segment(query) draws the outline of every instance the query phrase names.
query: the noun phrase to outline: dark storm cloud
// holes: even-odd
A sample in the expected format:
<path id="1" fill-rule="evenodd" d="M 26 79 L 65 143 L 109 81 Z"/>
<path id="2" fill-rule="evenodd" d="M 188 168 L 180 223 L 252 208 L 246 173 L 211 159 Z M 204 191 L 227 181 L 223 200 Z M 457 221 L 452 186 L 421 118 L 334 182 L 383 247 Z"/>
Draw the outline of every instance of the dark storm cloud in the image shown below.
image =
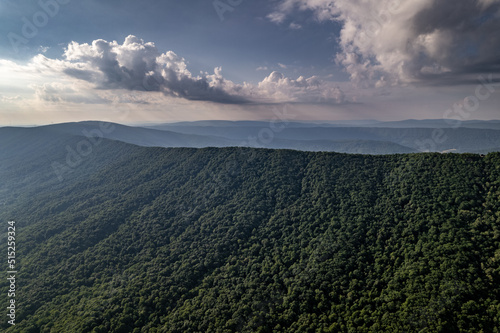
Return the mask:
<path id="1" fill-rule="evenodd" d="M 339 64 L 343 65 L 353 81 L 358 84 L 382 86 L 402 83 L 415 82 L 435 84 L 446 81 L 450 76 L 455 81 L 465 83 L 470 81 L 470 74 L 497 73 L 500 69 L 500 0 L 382 0 L 362 1 L 340 0 L 282 0 L 273 17 L 282 17 L 280 13 L 292 16 L 295 10 L 312 11 L 319 21 L 331 20 L 339 22 L 343 25 L 339 40 L 342 51 L 338 53 L 336 59 Z"/>
<path id="2" fill-rule="evenodd" d="M 415 37 L 433 34 L 437 32 L 446 33 L 447 41 L 443 43 L 439 56 L 426 58 L 427 62 L 437 61 L 458 76 L 469 73 L 485 73 L 498 72 L 500 68 L 500 18 L 499 13 L 500 3 L 472 0 L 442 0 L 438 1 L 434 0 L 429 7 L 418 12 L 413 19 L 412 26 Z"/>

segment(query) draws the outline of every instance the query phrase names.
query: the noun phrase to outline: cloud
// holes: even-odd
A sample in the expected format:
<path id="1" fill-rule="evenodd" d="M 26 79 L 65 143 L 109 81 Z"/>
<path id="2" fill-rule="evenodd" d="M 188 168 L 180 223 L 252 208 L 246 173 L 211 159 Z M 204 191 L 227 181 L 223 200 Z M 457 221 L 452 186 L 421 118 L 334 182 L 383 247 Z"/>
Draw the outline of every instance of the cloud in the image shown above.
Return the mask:
<path id="1" fill-rule="evenodd" d="M 278 66 L 283 69 L 287 69 L 287 66 L 281 63 L 278 63 Z"/>
<path id="2" fill-rule="evenodd" d="M 301 76 L 295 80 L 286 77 L 281 73 L 275 71 L 258 84 L 258 89 L 264 92 L 275 101 L 290 102 L 315 103 L 326 103 L 341 104 L 346 102 L 345 95 L 339 87 L 331 87 L 325 82 L 314 76 L 307 79 Z"/>
<path id="3" fill-rule="evenodd" d="M 55 76 L 59 73 L 78 82 L 84 82 L 84 94 L 79 94 L 77 84 L 70 88 L 61 84 L 44 83 L 32 86 L 37 99 L 50 102 L 97 103 L 108 103 L 115 98 L 104 96 L 103 91 L 116 91 L 118 95 L 125 91 L 135 91 L 147 93 L 157 92 L 165 95 L 193 101 L 206 101 L 227 104 L 243 104 L 297 102 L 324 102 L 339 103 L 344 102 L 343 94 L 337 86 L 333 88 L 315 77 L 308 78 L 300 77 L 296 80 L 287 78 L 282 74 L 274 72 L 257 85 L 247 83 L 237 84 L 223 77 L 221 67 L 215 68 L 213 74 L 205 73 L 195 76 L 188 70 L 186 60 L 172 51 L 161 53 L 153 43 L 144 41 L 134 36 L 128 36 L 122 45 L 115 41 L 95 40 L 91 44 L 72 42 L 66 48 L 62 59 L 50 59 L 41 54 L 34 57 L 28 66 L 31 70 L 48 75 Z M 139 100 L 131 99 L 137 103 L 148 103 L 142 96 Z M 96 96 L 94 98 L 87 93 L 93 90 Z M 260 67 L 256 70 L 267 70 L 267 67 Z M 279 64 L 283 69 L 286 65 Z"/>
<path id="4" fill-rule="evenodd" d="M 298 30 L 302 28 L 302 25 L 292 22 L 291 24 L 290 22 L 289 28 L 293 30 Z"/>
<path id="5" fill-rule="evenodd" d="M 243 103 L 247 101 L 231 90 L 237 90 L 235 85 L 223 78 L 220 74 L 221 68 L 216 68 L 213 75 L 194 76 L 187 69 L 187 65 L 184 58 L 171 51 L 160 53 L 153 42 L 146 43 L 141 39 L 134 36 L 128 36 L 122 45 L 114 41 L 96 40 L 91 44 L 81 44 L 74 42 L 70 43 L 65 51 L 64 56 L 68 65 L 62 72 L 72 77 L 92 83 L 99 89 L 118 89 L 160 91 L 166 95 L 184 98 L 190 100 L 199 100 L 223 103 Z"/>
<path id="6" fill-rule="evenodd" d="M 255 69 L 258 71 L 267 71 L 268 69 L 268 67 L 266 66 L 260 66 Z"/>
<path id="7" fill-rule="evenodd" d="M 46 53 L 50 48 L 49 46 L 39 46 L 38 50 L 37 51 L 42 53 Z"/>
<path id="8" fill-rule="evenodd" d="M 372 85 L 381 86 L 412 82 L 431 83 L 436 81 L 451 82 L 461 81 L 470 83 L 471 74 L 486 73 L 496 73 L 500 71 L 499 48 L 500 50 L 500 0 L 462 0 L 458 3 L 454 0 L 416 0 L 412 1 L 394 0 L 371 0 L 363 1 L 341 0 L 282 0 L 276 9 L 269 17 L 282 18 L 277 23 L 283 22 L 286 16 L 296 11 L 311 11 L 318 21 L 336 21 L 342 24 L 339 40 L 342 51 L 337 54 L 336 61 L 345 67 L 353 82 L 363 85 Z"/>
<path id="9" fill-rule="evenodd" d="M 73 87 L 60 83 L 45 83 L 40 85 L 36 84 L 29 85 L 35 92 L 35 96 L 36 100 L 47 102 L 58 103 L 65 102 L 83 104 L 106 104 L 111 103 L 111 101 L 103 98 L 94 93 L 80 89 L 76 89 Z"/>
<path id="10" fill-rule="evenodd" d="M 286 16 L 284 13 L 278 12 L 274 12 L 266 16 L 271 22 L 276 23 L 281 23 L 285 20 Z"/>
<path id="11" fill-rule="evenodd" d="M 23 99 L 22 97 L 18 95 L 14 96 L 5 96 L 1 94 L 0 95 L 0 102 L 5 103 L 12 103 L 17 101 L 21 101 Z"/>

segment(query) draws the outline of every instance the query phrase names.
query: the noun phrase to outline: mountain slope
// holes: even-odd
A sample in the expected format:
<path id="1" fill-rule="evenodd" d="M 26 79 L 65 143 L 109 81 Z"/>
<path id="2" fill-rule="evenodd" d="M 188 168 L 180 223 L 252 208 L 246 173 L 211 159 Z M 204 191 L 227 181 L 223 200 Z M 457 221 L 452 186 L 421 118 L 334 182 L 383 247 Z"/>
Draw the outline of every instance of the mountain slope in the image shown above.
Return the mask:
<path id="1" fill-rule="evenodd" d="M 418 154 L 395 156 L 368 156 L 238 148 L 177 149 L 141 148 L 104 140 L 95 153 L 96 161 L 119 150 L 120 160 L 90 164 L 75 178 L 48 192 L 47 182 L 35 183 L 32 197 L 10 201 L 0 213 L 0 220 L 17 219 L 18 230 L 20 283 L 17 295 L 19 302 L 16 327 L 9 327 L 3 322 L 1 328 L 7 332 L 326 332 L 346 331 L 367 332 L 421 331 L 436 332 L 494 332 L 500 319 L 500 242 L 500 156 Z M 1 293 L 6 293 L 7 281 L 0 282 Z M 64 150 L 64 145 L 54 144 L 54 151 Z"/>
<path id="2" fill-rule="evenodd" d="M 20 197 L 29 199 L 33 195 L 42 191 L 49 192 L 63 188 L 69 184 L 84 179 L 111 163 L 117 163 L 130 152 L 134 151 L 137 147 L 118 142 L 113 142 L 108 140 L 96 139 L 89 140 L 85 137 L 57 132 L 45 127 L 37 128 L 0 128 L 0 204 L 21 200 Z"/>
<path id="3" fill-rule="evenodd" d="M 220 147 L 233 145 L 232 141 L 212 135 L 205 135 L 187 134 L 137 127 L 133 127 L 112 123 L 104 123 L 92 121 L 86 121 L 88 122 L 68 123 L 45 126 L 46 128 L 56 132 L 74 135 L 87 136 L 91 136 L 96 130 L 103 134 L 104 138 L 115 140 L 142 146 L 175 147 L 192 147 L 197 148 L 215 146 Z M 102 131 L 100 127 L 105 124 L 106 130 Z"/>
<path id="4" fill-rule="evenodd" d="M 267 146 L 267 148 L 282 149 L 290 149 L 304 151 L 311 151 L 334 152 L 354 154 L 369 154 L 373 155 L 388 154 L 405 154 L 418 152 L 418 150 L 403 146 L 393 142 L 385 141 L 361 140 L 343 140 L 339 141 L 325 140 L 292 140 L 276 139 Z"/>
<path id="5" fill-rule="evenodd" d="M 107 123 L 89 122 L 58 124 L 38 128 L 56 134 L 90 137 L 90 141 L 100 139 L 101 137 L 147 147 L 191 147 L 195 148 L 214 147 L 230 147 L 241 146 L 257 148 L 291 149 L 306 151 L 328 151 L 369 154 L 387 154 L 421 152 L 425 151 L 436 152 L 452 151 L 458 153 L 481 153 L 497 151 L 500 140 L 500 130 L 484 129 L 462 127 L 456 128 L 394 128 L 372 127 L 332 127 L 328 124 L 318 125 L 306 123 L 284 123 L 276 124 L 261 122 L 222 122 L 204 122 L 184 123 L 158 126 L 163 130 L 149 128 L 133 127 Z M 0 133 L 7 130 L 11 132 L 16 129 L 0 129 Z M 487 122 L 482 125 L 495 125 L 495 122 Z M 106 126 L 104 131 L 99 127 Z"/>
<path id="6" fill-rule="evenodd" d="M 500 130 L 500 120 L 490 120 L 486 121 L 478 120 L 438 119 L 426 119 L 422 120 L 410 119 L 405 120 L 395 121 L 358 120 L 345 121 L 316 122 L 289 121 L 286 127 L 295 128 L 326 127 L 336 128 L 334 127 L 360 127 L 371 128 L 375 127 L 390 128 L 457 128 L 459 127 L 468 128 L 489 129 Z M 209 121 L 203 121 L 183 122 L 148 125 L 142 127 L 164 130 L 175 130 L 176 127 L 265 127 L 269 126 L 270 121 L 222 121 L 213 120 Z"/>

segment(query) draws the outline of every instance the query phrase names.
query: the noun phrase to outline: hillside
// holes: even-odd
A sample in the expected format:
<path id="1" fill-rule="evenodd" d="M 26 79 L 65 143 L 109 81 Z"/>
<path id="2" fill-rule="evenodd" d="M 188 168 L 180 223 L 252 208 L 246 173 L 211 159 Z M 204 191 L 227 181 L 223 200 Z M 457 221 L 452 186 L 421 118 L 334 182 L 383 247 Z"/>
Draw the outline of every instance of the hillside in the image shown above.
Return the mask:
<path id="1" fill-rule="evenodd" d="M 242 121 L 237 122 L 221 121 L 189 122 L 159 125 L 152 127 L 136 127 L 110 123 L 105 123 L 110 129 L 104 133 L 99 129 L 102 123 L 89 121 L 76 123 L 65 123 L 28 129 L 18 128 L 0 128 L 0 137 L 5 136 L 17 137 L 16 130 L 23 132 L 43 131 L 52 135 L 79 136 L 92 136 L 98 131 L 107 139 L 148 147 L 161 147 L 174 148 L 239 147 L 282 149 L 288 149 L 304 151 L 318 151 L 376 155 L 383 154 L 395 154 L 423 152 L 439 152 L 452 151 L 458 153 L 473 153 L 480 154 L 497 151 L 500 143 L 500 130 L 492 129 L 499 124 L 495 121 L 481 122 L 466 122 L 458 128 L 447 127 L 425 127 L 440 124 L 445 121 L 408 121 L 403 122 L 374 124 L 363 127 L 348 127 L 344 124 L 319 124 L 295 122 L 281 123 Z M 424 127 L 399 127 L 398 126 L 420 125 Z M 482 126 L 485 128 L 474 128 L 470 126 Z M 393 127 L 380 127 L 386 124 Z"/>
<path id="2" fill-rule="evenodd" d="M 366 140 L 305 140 L 301 141 L 297 140 L 285 140 L 277 139 L 267 145 L 264 145 L 265 148 L 282 149 L 288 149 L 304 151 L 323 152 L 334 152 L 354 154 L 369 154 L 373 155 L 394 154 L 405 154 L 418 152 L 418 150 L 403 146 L 393 142 L 388 141 Z"/>
<path id="3" fill-rule="evenodd" d="M 363 126 L 348 124 L 317 124 L 293 122 L 286 122 L 275 124 L 268 122 L 202 122 L 167 124 L 150 127 L 161 130 L 166 130 L 191 135 L 215 135 L 240 142 L 250 141 L 249 138 L 257 138 L 262 131 L 269 132 L 269 128 L 278 128 L 273 134 L 273 139 L 271 143 L 266 145 L 266 140 L 260 140 L 261 146 L 268 148 L 285 148 L 308 151 L 314 151 L 318 150 L 314 142 L 323 141 L 322 150 L 352 153 L 381 154 L 389 154 L 409 152 L 440 152 L 452 149 L 460 153 L 478 153 L 498 151 L 500 139 L 500 128 L 497 121 L 451 123 L 459 125 L 455 127 L 443 120 L 413 121 L 408 120 L 400 122 L 391 122 L 369 123 Z M 364 149 L 356 149 L 360 145 L 366 145 L 367 141 L 373 143 Z M 358 142 L 353 146 L 344 142 Z"/>
<path id="4" fill-rule="evenodd" d="M 84 160 L 61 180 L 53 173 L 51 162 L 64 161 L 67 146 L 77 145 L 83 137 L 33 134 L 25 143 L 26 136 L 3 145 L 0 155 L 0 179 L 10 180 L 2 184 L 3 203 L 0 220 L 16 219 L 19 275 L 17 325 L 9 328 L 3 320 L 0 327 L 4 332 L 479 332 L 498 332 L 500 320 L 500 154 L 494 153 L 484 157 L 468 154 L 423 154 L 370 156 L 240 148 L 173 149 L 137 147 L 104 139 Z M 0 292 L 6 294 L 7 282 L 1 279 Z"/>
<path id="5" fill-rule="evenodd" d="M 139 148 L 137 147 L 117 142 L 95 138 L 91 140 L 85 137 L 57 132 L 45 127 L 37 128 L 0 128 L 0 204 L 18 201 L 18 196 L 30 197 L 39 192 L 49 192 L 66 187 L 70 183 L 86 179 L 92 174 L 111 163 L 117 163 L 130 152 Z"/>
<path id="6" fill-rule="evenodd" d="M 109 139 L 133 144 L 141 146 L 157 147 L 191 147 L 195 148 L 210 147 L 222 147 L 234 145 L 234 142 L 214 135 L 208 135 L 186 134 L 169 131 L 165 131 L 139 127 L 133 127 L 112 123 L 108 123 L 110 128 L 106 133 L 102 133 L 105 138 Z M 46 129 L 54 132 L 74 135 L 85 136 L 85 133 L 90 133 L 94 130 L 99 129 L 101 122 L 87 121 L 88 122 L 67 123 L 45 126 Z"/>

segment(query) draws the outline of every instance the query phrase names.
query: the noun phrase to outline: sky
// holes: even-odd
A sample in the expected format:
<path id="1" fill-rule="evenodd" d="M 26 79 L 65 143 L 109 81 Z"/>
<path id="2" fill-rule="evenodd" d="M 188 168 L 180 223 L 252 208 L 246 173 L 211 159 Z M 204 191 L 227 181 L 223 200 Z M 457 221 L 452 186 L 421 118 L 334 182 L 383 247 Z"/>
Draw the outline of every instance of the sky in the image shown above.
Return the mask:
<path id="1" fill-rule="evenodd" d="M 372 119 L 379 120 L 428 119 L 500 119 L 500 0 L 183 0 L 0 0 L 0 126 L 45 124 L 89 120 L 113 121 L 126 124 L 220 119 L 229 120 L 270 120 L 274 114 L 288 112 L 294 120 L 323 121 Z"/>

